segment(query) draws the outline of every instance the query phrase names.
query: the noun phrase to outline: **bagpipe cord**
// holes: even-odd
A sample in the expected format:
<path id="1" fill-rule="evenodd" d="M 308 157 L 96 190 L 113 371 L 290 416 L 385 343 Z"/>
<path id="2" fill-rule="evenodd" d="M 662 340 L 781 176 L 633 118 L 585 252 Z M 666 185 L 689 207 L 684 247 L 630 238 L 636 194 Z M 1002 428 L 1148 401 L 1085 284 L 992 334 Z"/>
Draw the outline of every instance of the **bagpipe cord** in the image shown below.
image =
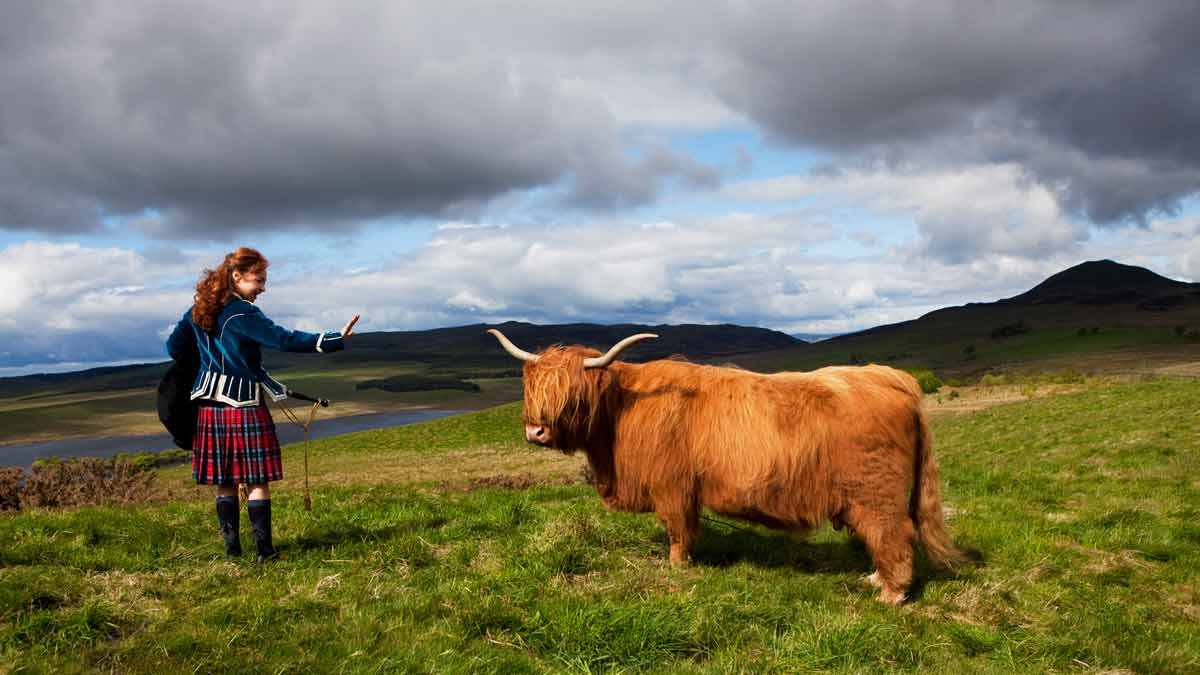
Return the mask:
<path id="1" fill-rule="evenodd" d="M 308 464 L 310 428 L 320 404 L 315 402 L 310 409 L 306 421 L 302 423 L 288 406 L 280 404 L 275 406 L 293 423 L 304 430 L 304 490 L 303 501 L 305 511 L 311 511 L 311 500 L 309 484 L 309 469 Z"/>

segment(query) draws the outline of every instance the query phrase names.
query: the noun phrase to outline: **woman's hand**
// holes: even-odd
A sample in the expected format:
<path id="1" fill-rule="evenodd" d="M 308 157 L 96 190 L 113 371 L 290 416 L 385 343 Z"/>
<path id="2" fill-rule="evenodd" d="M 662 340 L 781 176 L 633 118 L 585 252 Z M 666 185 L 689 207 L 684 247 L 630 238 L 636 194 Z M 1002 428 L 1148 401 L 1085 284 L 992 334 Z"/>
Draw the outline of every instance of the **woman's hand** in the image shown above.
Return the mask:
<path id="1" fill-rule="evenodd" d="M 357 314 L 350 319 L 341 332 L 343 338 L 349 338 L 353 333 L 353 328 L 361 316 Z"/>

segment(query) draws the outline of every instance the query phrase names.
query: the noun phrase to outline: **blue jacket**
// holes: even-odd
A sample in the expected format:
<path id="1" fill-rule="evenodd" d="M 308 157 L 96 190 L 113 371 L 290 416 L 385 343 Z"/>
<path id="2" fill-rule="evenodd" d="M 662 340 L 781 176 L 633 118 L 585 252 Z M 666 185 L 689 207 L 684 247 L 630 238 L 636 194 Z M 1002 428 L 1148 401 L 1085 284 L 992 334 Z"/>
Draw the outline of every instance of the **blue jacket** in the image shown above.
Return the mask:
<path id="1" fill-rule="evenodd" d="M 167 352 L 176 360 L 190 350 L 198 349 L 200 366 L 191 392 L 191 399 L 209 399 L 237 407 L 256 406 L 263 400 L 259 392 L 277 402 L 287 397 L 287 388 L 269 375 L 262 365 L 262 347 L 291 352 L 335 352 L 345 348 L 341 332 L 310 333 L 285 329 L 275 324 L 256 305 L 234 295 L 224 306 L 218 314 L 214 333 L 209 333 L 191 321 L 191 307 L 185 312 L 166 342 Z"/>

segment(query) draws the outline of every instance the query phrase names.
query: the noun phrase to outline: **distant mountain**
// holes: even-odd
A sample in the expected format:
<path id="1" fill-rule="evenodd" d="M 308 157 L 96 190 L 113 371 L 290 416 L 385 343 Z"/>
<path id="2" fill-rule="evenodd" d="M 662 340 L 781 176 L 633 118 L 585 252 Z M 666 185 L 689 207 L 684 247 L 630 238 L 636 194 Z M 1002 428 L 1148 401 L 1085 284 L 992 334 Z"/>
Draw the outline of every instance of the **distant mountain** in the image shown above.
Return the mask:
<path id="1" fill-rule="evenodd" d="M 679 354 L 695 361 L 718 361 L 737 355 L 796 346 L 805 344 L 784 333 L 767 329 L 726 324 L 716 325 L 563 324 L 545 325 L 517 322 L 479 324 L 419 331 L 362 333 L 355 335 L 352 348 L 314 361 L 312 355 L 266 352 L 264 360 L 271 371 L 280 371 L 296 365 L 336 367 L 340 364 L 415 362 L 428 364 L 435 368 L 489 367 L 514 368 L 516 363 L 485 330 L 495 327 L 524 350 L 537 351 L 554 344 L 580 344 L 604 350 L 624 338 L 637 333 L 656 333 L 661 337 L 631 346 L 620 358 L 629 361 L 645 361 Z M 85 371 L 0 378 L 0 396 L 15 396 L 50 388 L 59 393 L 139 388 L 156 385 L 168 364 L 159 363 L 97 368 Z"/>
<path id="2" fill-rule="evenodd" d="M 1172 280 L 1144 268 L 1101 260 L 1085 262 L 1055 274 L 1023 293 L 1003 300 L 940 308 L 913 320 L 879 326 L 797 347 L 739 357 L 737 363 L 755 371 L 810 370 L 827 365 L 879 362 L 908 367 L 931 368 L 943 375 L 975 375 L 995 369 L 1007 369 L 1023 363 L 1046 363 L 1056 358 L 1061 367 L 1093 367 L 1134 362 L 1196 361 L 1200 356 L 1200 284 Z"/>
<path id="3" fill-rule="evenodd" d="M 1166 311 L 1192 308 L 1200 310 L 1200 283 L 1181 282 L 1164 277 L 1145 268 L 1118 263 L 1111 260 L 1100 260 L 1081 263 L 1051 276 L 1031 289 L 1019 295 L 989 303 L 971 303 L 938 309 L 912 320 L 882 325 L 832 338 L 828 342 L 857 340 L 870 336 L 937 325 L 946 326 L 957 325 L 970 326 L 981 321 L 987 321 L 1000 314 L 1010 315 L 1024 308 L 1045 307 L 1050 313 L 1044 320 L 1062 325 L 1087 323 L 1092 326 L 1098 321 L 1136 325 L 1161 323 L 1162 319 L 1152 315 Z M 1108 307 L 1104 313 L 1098 315 L 1097 308 Z M 1048 306 L 1060 306 L 1057 311 Z"/>
<path id="4" fill-rule="evenodd" d="M 485 330 L 496 327 L 518 346 L 529 351 L 537 351 L 554 344 L 580 344 L 604 350 L 624 338 L 637 333 L 656 333 L 660 338 L 642 342 L 630 348 L 622 358 L 631 361 L 641 361 L 681 354 L 692 360 L 705 361 L 741 354 L 795 346 L 800 342 L 784 333 L 767 329 L 726 324 L 712 325 L 570 324 L 542 325 L 520 322 L 508 322 L 501 324 L 479 324 L 423 331 L 367 333 L 356 337 L 353 348 L 333 355 L 328 360 L 336 362 L 388 361 L 411 361 L 461 364 L 464 360 L 477 364 L 501 362 L 512 359 Z M 271 360 L 285 363 L 296 357 L 282 354 Z"/>
<path id="5" fill-rule="evenodd" d="M 1053 275 L 1025 293 L 1000 301 L 1007 304 L 1060 304 L 1067 303 L 1093 305 L 1107 305 L 1134 302 L 1141 302 L 1200 290 L 1200 284 L 1193 284 L 1169 279 L 1145 268 L 1121 264 L 1110 260 L 1085 262 Z"/>

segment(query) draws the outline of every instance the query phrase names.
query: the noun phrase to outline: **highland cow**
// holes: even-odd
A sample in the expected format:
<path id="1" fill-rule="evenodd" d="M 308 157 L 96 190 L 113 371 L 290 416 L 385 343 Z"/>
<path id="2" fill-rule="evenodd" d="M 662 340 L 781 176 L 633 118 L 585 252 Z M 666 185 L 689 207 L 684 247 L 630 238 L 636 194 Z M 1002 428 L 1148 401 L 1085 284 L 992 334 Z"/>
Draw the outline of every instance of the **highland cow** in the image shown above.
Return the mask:
<path id="1" fill-rule="evenodd" d="M 582 449 L 593 471 L 595 487 L 608 509 L 655 513 L 667 530 L 672 564 L 687 564 L 698 534 L 701 509 L 801 534 L 829 520 L 838 528 L 846 527 L 864 542 L 877 570 L 867 579 L 881 589 L 880 600 L 894 605 L 904 599 L 912 579 L 914 544 L 919 539 L 932 563 L 950 569 L 966 560 L 944 528 L 939 482 L 919 386 L 909 374 L 884 366 L 830 367 L 811 372 L 759 373 L 672 360 L 633 364 L 614 360 L 625 347 L 656 335 L 640 334 L 624 339 L 604 354 L 578 346 L 555 346 L 535 355 L 515 347 L 499 330 L 489 330 L 509 353 L 523 361 L 525 435 L 528 442 L 570 453 Z"/>

